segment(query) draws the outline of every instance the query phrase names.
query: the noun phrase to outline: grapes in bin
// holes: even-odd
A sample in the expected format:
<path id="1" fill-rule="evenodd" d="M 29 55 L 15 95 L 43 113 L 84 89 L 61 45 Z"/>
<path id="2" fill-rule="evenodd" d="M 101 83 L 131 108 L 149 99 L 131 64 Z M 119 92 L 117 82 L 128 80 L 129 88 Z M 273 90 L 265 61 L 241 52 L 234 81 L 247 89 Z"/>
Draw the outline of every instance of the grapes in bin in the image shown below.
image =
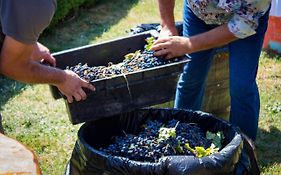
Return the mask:
<path id="1" fill-rule="evenodd" d="M 208 132 L 204 132 L 197 124 L 193 123 L 186 123 L 178 121 L 173 119 L 166 124 L 156 120 L 148 120 L 142 127 L 142 131 L 137 135 L 125 133 L 125 130 L 123 136 L 113 136 L 112 144 L 108 145 L 109 146 L 98 148 L 102 152 L 114 156 L 124 157 L 132 160 L 146 162 L 158 162 L 160 158 L 165 156 L 182 155 L 189 155 L 199 157 L 207 156 L 218 151 L 221 147 L 221 143 L 224 138 L 222 132 L 214 133 Z M 216 136 L 216 141 L 218 141 L 220 145 L 214 142 Z"/>

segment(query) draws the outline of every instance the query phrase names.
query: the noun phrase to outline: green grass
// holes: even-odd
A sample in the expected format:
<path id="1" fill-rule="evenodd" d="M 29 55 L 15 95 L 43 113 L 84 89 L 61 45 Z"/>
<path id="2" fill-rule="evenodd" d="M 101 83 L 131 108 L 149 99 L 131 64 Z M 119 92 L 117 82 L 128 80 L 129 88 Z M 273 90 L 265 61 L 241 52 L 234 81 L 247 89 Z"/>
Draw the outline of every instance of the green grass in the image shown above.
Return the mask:
<path id="1" fill-rule="evenodd" d="M 67 161 L 70 157 L 76 138 L 77 131 L 81 125 L 74 126 L 70 123 L 63 100 L 54 100 L 51 96 L 48 85 L 27 85 L 4 78 L 0 76 L 0 91 L 1 95 L 0 102 L 0 110 L 4 119 L 4 127 L 8 136 L 15 138 L 34 150 L 38 158 L 43 174 L 58 175 L 63 174 L 64 169 Z M 43 36 L 40 40 L 54 52 L 87 44 L 100 42 L 127 35 L 125 31 L 134 26 L 141 23 L 159 22 L 159 15 L 156 1 L 146 0 L 126 0 L 112 1 L 106 0 L 101 3 L 91 8 L 81 10 L 75 17 L 68 20 L 63 23 Z M 281 94 L 281 58 L 277 56 L 263 53 L 261 58 L 258 79 L 260 89 L 261 101 L 261 111 L 257 144 L 259 163 L 263 174 L 281 174 L 281 160 L 280 156 L 281 148 Z M 182 2 L 177 0 L 176 15 L 176 19 L 180 21 L 182 10 L 181 11 Z"/>
<path id="2" fill-rule="evenodd" d="M 258 76 L 258 81 L 260 93 L 261 101 L 261 109 L 257 142 L 257 148 L 258 152 L 259 162 L 261 169 L 264 174 L 281 174 L 281 156 L 280 158 L 281 150 L 281 92 L 281 57 L 279 56 L 263 53 L 261 57 Z"/>
<path id="3" fill-rule="evenodd" d="M 127 35 L 126 31 L 129 31 L 129 29 L 139 24 L 144 23 L 159 22 L 159 15 L 157 1 L 147 0 L 121 0 L 113 2 L 109 0 L 103 0 L 97 5 L 92 8 L 88 9 L 82 9 L 76 16 L 72 18 L 60 25 L 56 28 L 50 31 L 50 33 L 41 38 L 42 42 L 49 46 L 52 51 L 58 51 L 79 46 L 93 43 L 97 43 L 103 41 Z M 182 3 L 183 2 L 179 1 L 175 10 L 176 14 L 176 20 L 181 20 L 182 7 Z"/>

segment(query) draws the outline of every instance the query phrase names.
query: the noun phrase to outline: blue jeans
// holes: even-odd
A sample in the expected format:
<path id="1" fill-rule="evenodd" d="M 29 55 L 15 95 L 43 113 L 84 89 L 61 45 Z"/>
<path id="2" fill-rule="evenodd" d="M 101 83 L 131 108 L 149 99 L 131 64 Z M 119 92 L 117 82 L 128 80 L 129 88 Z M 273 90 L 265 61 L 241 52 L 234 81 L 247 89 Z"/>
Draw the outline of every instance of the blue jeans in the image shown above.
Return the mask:
<path id="1" fill-rule="evenodd" d="M 259 58 L 261 52 L 264 36 L 267 28 L 268 12 L 260 18 L 258 27 L 256 30 L 256 34 L 246 38 L 237 40 L 228 44 L 229 54 L 229 67 L 231 107 L 230 116 L 230 123 L 231 123 L 237 126 L 249 137 L 255 141 L 257 132 L 260 105 L 259 94 L 256 82 L 256 78 L 258 66 Z M 186 64 L 178 82 L 175 100 L 175 108 L 179 108 L 196 110 L 200 110 L 204 93 L 205 82 L 212 60 L 212 55 L 213 49 L 203 51 L 190 54 L 191 61 Z M 208 31 L 217 26 L 214 25 L 207 25 L 192 12 L 188 5 L 187 0 L 185 0 L 184 9 L 183 36 L 191 36 Z"/>

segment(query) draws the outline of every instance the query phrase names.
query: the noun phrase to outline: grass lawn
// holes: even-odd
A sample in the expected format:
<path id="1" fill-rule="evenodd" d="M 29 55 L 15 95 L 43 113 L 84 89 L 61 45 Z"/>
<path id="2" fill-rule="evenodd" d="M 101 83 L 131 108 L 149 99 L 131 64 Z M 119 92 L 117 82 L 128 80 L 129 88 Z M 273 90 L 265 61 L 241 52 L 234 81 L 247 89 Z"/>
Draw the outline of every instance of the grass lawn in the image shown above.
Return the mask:
<path id="1" fill-rule="evenodd" d="M 15 138 L 34 150 L 38 158 L 43 174 L 54 175 L 58 175 L 63 174 L 66 163 L 70 157 L 76 138 L 77 131 L 81 125 L 77 125 L 73 126 L 69 121 L 64 102 L 63 100 L 54 100 L 50 94 L 48 85 L 27 85 L 10 80 L 6 78 L 0 77 L 0 92 L 2 96 L 0 99 L 0 111 L 3 116 L 3 120 L 4 127 L 8 136 Z M 61 24 L 55 29 L 51 30 L 43 35 L 40 41 L 46 45 L 54 52 L 91 43 L 96 43 L 122 36 L 127 35 L 125 31 L 141 23 L 159 22 L 159 15 L 156 1 L 148 0 L 125 0 L 113 1 L 105 0 L 99 4 L 91 8 L 82 10 Z M 263 52 L 260 62 L 258 77 L 261 99 L 261 110 L 257 143 L 258 156 L 262 174 L 281 174 L 281 92 L 281 57 Z M 180 20 L 182 16 L 182 1 L 177 1 L 176 10 L 176 20 Z"/>

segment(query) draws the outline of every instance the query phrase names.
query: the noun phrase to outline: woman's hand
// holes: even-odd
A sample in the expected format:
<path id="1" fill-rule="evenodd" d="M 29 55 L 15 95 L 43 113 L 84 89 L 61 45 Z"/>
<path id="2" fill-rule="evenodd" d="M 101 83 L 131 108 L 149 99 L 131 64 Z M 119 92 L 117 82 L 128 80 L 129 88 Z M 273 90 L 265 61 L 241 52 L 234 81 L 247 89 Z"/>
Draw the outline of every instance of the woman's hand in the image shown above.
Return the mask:
<path id="1" fill-rule="evenodd" d="M 185 37 L 175 36 L 172 36 L 168 37 L 164 37 L 160 38 L 154 42 L 152 47 L 151 50 L 155 51 L 154 55 L 157 56 L 163 56 L 167 59 L 170 59 L 176 57 L 182 56 L 191 52 L 190 49 L 191 46 L 189 38 Z"/>
<path id="2" fill-rule="evenodd" d="M 167 27 L 169 26 L 162 26 L 159 36 L 159 38 L 171 36 L 177 36 L 178 34 L 177 30 L 175 26 Z"/>

